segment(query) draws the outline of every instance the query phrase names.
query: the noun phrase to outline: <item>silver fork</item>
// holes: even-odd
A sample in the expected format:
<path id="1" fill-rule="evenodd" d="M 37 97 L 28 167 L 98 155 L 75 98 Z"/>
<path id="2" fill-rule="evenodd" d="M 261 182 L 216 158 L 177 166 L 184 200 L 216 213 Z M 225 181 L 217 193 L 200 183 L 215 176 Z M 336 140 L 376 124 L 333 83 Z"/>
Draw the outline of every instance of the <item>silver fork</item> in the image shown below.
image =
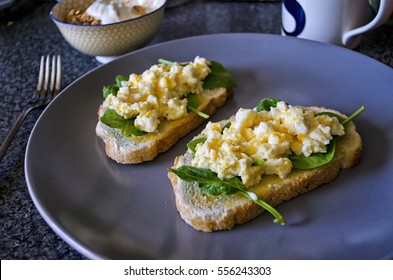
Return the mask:
<path id="1" fill-rule="evenodd" d="M 23 111 L 19 116 L 4 141 L 0 148 L 0 160 L 2 159 L 6 151 L 27 115 L 33 110 L 39 108 L 47 106 L 52 100 L 60 91 L 61 87 L 61 59 L 60 55 L 53 55 L 52 60 L 48 54 L 46 57 L 42 55 L 41 59 L 39 73 L 38 78 L 37 87 L 32 98 L 30 102 L 30 106 Z"/>

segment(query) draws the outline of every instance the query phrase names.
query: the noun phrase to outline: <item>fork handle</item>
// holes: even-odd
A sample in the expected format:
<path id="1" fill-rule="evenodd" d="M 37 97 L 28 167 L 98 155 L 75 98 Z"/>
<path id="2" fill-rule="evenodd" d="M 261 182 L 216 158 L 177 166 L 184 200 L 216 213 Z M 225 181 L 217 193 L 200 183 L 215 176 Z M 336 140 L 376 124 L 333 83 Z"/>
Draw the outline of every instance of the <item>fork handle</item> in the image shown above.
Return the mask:
<path id="1" fill-rule="evenodd" d="M 35 107 L 31 107 L 29 108 L 28 108 L 21 113 L 12 127 L 10 131 L 2 144 L 0 148 L 0 159 L 1 161 L 3 157 L 8 148 L 14 137 L 18 131 L 23 122 L 26 117 L 34 108 Z"/>

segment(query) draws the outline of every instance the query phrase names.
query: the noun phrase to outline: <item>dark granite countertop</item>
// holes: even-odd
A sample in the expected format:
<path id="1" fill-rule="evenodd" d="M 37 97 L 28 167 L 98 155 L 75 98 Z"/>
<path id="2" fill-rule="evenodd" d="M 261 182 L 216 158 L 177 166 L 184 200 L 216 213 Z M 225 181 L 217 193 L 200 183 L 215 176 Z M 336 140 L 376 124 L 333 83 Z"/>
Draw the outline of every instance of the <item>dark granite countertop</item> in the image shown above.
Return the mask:
<path id="1" fill-rule="evenodd" d="M 36 75 L 39 65 L 39 59 L 42 54 L 61 54 L 63 58 L 63 84 L 68 85 L 87 72 L 100 65 L 94 58 L 80 53 L 69 46 L 63 39 L 48 15 L 53 3 L 41 3 L 21 18 L 11 22 L 0 24 L 0 141 L 3 142 L 7 133 L 19 114 L 26 106 L 36 84 Z M 25 181 L 24 164 L 25 148 L 31 131 L 42 110 L 36 110 L 27 117 L 0 164 L 0 259 L 85 259 L 54 233 L 39 214 L 29 195 Z M 174 39 L 198 35 L 220 33 L 244 32 L 280 34 L 281 2 L 235 2 L 194 0 L 180 6 L 167 8 L 160 31 L 150 44 L 154 44 Z M 364 35 L 361 44 L 355 51 L 375 59 L 393 68 L 393 26 L 385 26 Z"/>

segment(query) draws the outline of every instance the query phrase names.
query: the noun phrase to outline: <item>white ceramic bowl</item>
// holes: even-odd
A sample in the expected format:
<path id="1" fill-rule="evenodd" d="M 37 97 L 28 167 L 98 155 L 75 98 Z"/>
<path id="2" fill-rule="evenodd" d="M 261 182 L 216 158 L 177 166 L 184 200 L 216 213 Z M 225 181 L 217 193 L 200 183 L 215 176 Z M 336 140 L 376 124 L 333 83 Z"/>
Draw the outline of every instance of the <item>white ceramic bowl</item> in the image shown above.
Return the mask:
<path id="1" fill-rule="evenodd" d="M 94 0 L 65 0 L 56 4 L 50 12 L 50 16 L 66 41 L 73 47 L 81 52 L 92 56 L 109 57 L 118 56 L 139 48 L 148 43 L 158 31 L 164 15 L 166 0 L 156 0 L 158 8 L 151 12 L 136 18 L 115 23 L 99 25 L 84 25 L 72 24 L 65 22 L 67 15 L 71 9 L 80 10 L 84 11 Z"/>

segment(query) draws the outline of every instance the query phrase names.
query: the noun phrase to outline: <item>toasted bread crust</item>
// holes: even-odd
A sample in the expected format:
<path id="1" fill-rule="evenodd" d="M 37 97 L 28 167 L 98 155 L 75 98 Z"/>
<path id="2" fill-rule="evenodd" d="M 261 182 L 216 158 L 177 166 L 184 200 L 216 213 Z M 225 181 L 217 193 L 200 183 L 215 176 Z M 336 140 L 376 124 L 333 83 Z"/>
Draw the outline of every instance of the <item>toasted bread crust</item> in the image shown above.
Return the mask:
<path id="1" fill-rule="evenodd" d="M 186 182 L 181 180 L 174 174 L 169 172 L 168 176 L 172 184 L 176 202 L 176 206 L 182 218 L 190 225 L 196 229 L 207 232 L 230 229 L 236 225 L 245 223 L 255 218 L 265 211 L 262 208 L 248 199 L 239 194 L 229 195 L 223 195 L 215 197 L 204 194 L 195 184 Z M 265 201 L 274 207 L 286 201 L 315 189 L 324 184 L 331 182 L 339 173 L 341 169 L 351 168 L 357 164 L 360 160 L 362 148 L 362 141 L 353 122 L 346 125 L 346 134 L 337 139 L 335 156 L 331 162 L 321 167 L 310 170 L 293 170 L 284 180 L 275 175 L 264 176 L 261 182 L 257 185 L 250 188 L 259 198 Z M 174 164 L 173 168 L 177 168 L 183 165 L 190 165 L 193 155 L 189 150 L 185 154 L 176 158 Z M 339 112 L 318 107 L 311 107 L 313 110 L 330 111 L 340 114 Z"/>
<path id="2" fill-rule="evenodd" d="M 106 154 L 118 163 L 127 164 L 134 164 L 153 160 L 158 154 L 166 151 L 191 131 L 200 125 L 206 120 L 193 113 L 189 113 L 188 115 L 180 119 L 172 121 L 163 121 L 160 125 L 157 133 L 150 133 L 144 136 L 125 137 L 119 130 L 110 127 L 98 121 L 96 128 L 96 135 L 104 141 Z M 199 110 L 211 116 L 219 107 L 223 106 L 228 98 L 232 93 L 231 89 L 219 88 L 220 89 L 208 90 L 202 93 L 203 99 L 198 107 Z M 101 106 L 98 112 L 99 117 L 103 114 L 106 109 Z"/>

